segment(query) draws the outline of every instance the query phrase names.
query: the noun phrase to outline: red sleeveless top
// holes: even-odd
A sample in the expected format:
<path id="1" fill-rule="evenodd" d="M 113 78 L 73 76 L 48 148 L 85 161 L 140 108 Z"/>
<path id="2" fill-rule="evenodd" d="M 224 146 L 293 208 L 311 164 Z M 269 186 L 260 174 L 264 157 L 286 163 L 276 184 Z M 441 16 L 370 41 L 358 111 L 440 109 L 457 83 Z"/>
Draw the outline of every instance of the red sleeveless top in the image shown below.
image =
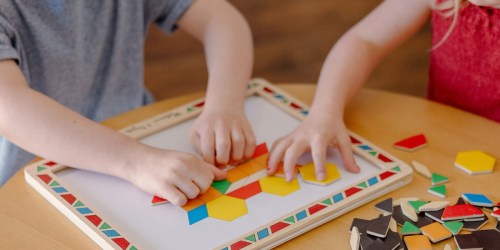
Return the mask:
<path id="1" fill-rule="evenodd" d="M 429 99 L 456 107 L 491 119 L 500 122 L 500 9 L 478 6 L 470 4 L 460 10 L 457 23 L 448 39 L 439 47 L 431 52 L 430 61 L 428 95 Z M 434 11 L 432 15 L 432 45 L 436 44 L 440 41 L 451 25 L 452 17 L 447 18 Z"/>

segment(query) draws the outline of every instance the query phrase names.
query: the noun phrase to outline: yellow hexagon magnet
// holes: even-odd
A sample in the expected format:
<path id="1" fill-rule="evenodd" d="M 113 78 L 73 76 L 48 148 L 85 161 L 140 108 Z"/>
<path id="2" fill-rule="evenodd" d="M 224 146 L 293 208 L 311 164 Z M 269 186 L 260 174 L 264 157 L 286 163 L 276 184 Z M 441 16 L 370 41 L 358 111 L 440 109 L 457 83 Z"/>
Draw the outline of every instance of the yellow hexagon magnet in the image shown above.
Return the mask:
<path id="1" fill-rule="evenodd" d="M 315 171 L 315 167 L 314 163 L 310 163 L 301 167 L 299 170 L 304 182 L 325 186 L 330 184 L 340 179 L 341 175 L 335 164 L 331 163 L 326 163 L 326 174 L 327 172 L 326 178 L 322 181 L 317 180 L 316 177 Z"/>
<path id="2" fill-rule="evenodd" d="M 455 166 L 460 169 L 470 174 L 476 174 L 489 173 L 493 171 L 495 163 L 495 158 L 481 151 L 465 151 L 463 152 L 459 152 L 456 157 L 455 162 Z"/>
<path id="3" fill-rule="evenodd" d="M 267 176 L 259 180 L 261 187 L 263 192 L 280 196 L 286 196 L 300 189 L 299 183 L 297 179 L 294 179 L 294 180 L 290 182 L 286 182 L 286 180 L 282 178 L 273 176 Z"/>
<path id="4" fill-rule="evenodd" d="M 236 198 L 224 195 L 216 199 L 211 201 L 206 204 L 208 212 L 209 217 L 215 218 L 227 221 L 232 221 L 248 213 L 247 207 L 245 201 L 241 199 Z"/>

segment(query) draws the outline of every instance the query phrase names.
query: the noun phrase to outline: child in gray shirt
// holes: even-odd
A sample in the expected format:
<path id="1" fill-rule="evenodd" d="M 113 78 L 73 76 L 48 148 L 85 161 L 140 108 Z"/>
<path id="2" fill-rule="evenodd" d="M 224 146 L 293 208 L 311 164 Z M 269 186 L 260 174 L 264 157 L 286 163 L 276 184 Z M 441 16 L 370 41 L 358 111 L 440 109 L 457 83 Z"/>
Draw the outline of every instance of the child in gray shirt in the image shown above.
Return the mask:
<path id="1" fill-rule="evenodd" d="M 243 111 L 243 101 L 247 83 L 250 77 L 253 57 L 251 35 L 247 24 L 238 12 L 224 0 L 198 0 L 193 3 L 189 0 L 143 0 L 131 1 L 109 0 L 53 0 L 49 1 L 3 0 L 0 4 L 0 186 L 33 157 L 30 152 L 65 165 L 113 175 L 127 180 L 150 194 L 166 198 L 175 204 L 181 205 L 205 191 L 214 179 L 224 179 L 225 173 L 213 165 L 225 165 L 231 160 L 237 161 L 251 156 L 256 141 Z M 205 109 L 193 127 L 190 137 L 205 161 L 188 154 L 149 147 L 100 125 L 95 122 L 151 102 L 151 97 L 143 84 L 143 48 L 146 31 L 150 23 L 156 23 L 169 35 L 179 27 L 202 42 L 205 48 L 209 73 L 208 86 Z"/>

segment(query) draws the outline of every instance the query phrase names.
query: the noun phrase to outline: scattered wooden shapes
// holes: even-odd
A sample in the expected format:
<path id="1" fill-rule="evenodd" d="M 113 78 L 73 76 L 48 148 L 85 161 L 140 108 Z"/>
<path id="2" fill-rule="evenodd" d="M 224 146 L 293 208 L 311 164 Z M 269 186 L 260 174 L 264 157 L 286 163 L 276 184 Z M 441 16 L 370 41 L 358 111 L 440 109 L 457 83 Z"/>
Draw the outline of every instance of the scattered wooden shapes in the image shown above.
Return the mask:
<path id="1" fill-rule="evenodd" d="M 484 213 L 479 209 L 469 204 L 463 204 L 459 205 L 449 206 L 445 208 L 441 218 L 443 221 L 456 220 L 468 218 L 480 217 L 484 216 Z"/>
<path id="2" fill-rule="evenodd" d="M 419 228 L 412 223 L 408 221 L 406 221 L 401 228 L 400 234 L 405 236 L 407 235 L 411 235 L 420 234 L 421 232 L 420 228 Z"/>
<path id="3" fill-rule="evenodd" d="M 408 249 L 409 250 L 414 250 L 412 249 L 419 250 L 432 250 L 432 246 L 430 242 L 428 237 L 424 235 L 412 235 L 408 236 L 405 236 L 404 239 L 405 244 Z"/>
<path id="4" fill-rule="evenodd" d="M 459 221 L 448 221 L 443 223 L 443 226 L 449 230 L 453 235 L 457 235 L 459 233 L 463 226 L 463 222 Z"/>
<path id="5" fill-rule="evenodd" d="M 389 228 L 389 224 L 391 219 L 391 215 L 383 216 L 382 215 L 377 218 L 370 221 L 366 228 L 366 232 L 371 235 L 383 238 L 385 238 L 388 232 Z"/>
<path id="6" fill-rule="evenodd" d="M 382 240 L 384 244 L 384 248 L 381 249 L 396 249 L 401 243 L 401 239 L 400 235 L 396 232 L 391 230 L 389 230 L 386 237 L 383 239 Z"/>
<path id="7" fill-rule="evenodd" d="M 430 187 L 427 191 L 431 194 L 432 194 L 440 198 L 446 198 L 446 186 L 444 185 L 440 185 L 438 186 Z"/>
<path id="8" fill-rule="evenodd" d="M 408 201 L 408 204 L 414 209 L 416 213 L 419 213 L 420 211 L 420 207 L 428 203 L 425 201 L 419 200 L 415 200 L 417 201 Z"/>
<path id="9" fill-rule="evenodd" d="M 372 242 L 366 249 L 369 250 L 373 250 L 388 249 L 386 248 L 385 247 L 384 242 L 379 238 L 378 238 Z"/>
<path id="10" fill-rule="evenodd" d="M 495 158 L 481 151 L 465 151 L 463 152 L 459 152 L 456 157 L 454 165 L 458 168 L 464 171 L 469 174 L 477 174 L 490 173 L 493 171 L 495 163 Z"/>
<path id="11" fill-rule="evenodd" d="M 350 243 L 351 249 L 354 250 L 358 250 L 360 246 L 360 234 L 357 228 L 357 227 L 354 226 L 351 230 Z"/>
<path id="12" fill-rule="evenodd" d="M 468 249 L 466 250 L 479 249 L 483 249 L 479 242 L 479 241 L 475 235 L 471 234 L 460 234 L 454 236 L 455 242 L 458 248 L 458 249 L 463 250 Z"/>
<path id="13" fill-rule="evenodd" d="M 400 205 L 394 206 L 392 215 L 393 219 L 398 223 L 396 224 L 403 226 L 406 221 L 410 221 L 407 217 L 403 215 Z"/>
<path id="14" fill-rule="evenodd" d="M 418 220 L 417 214 L 416 213 L 414 209 L 410 206 L 408 202 L 402 202 L 400 205 L 402 212 L 405 216 L 414 222 L 417 222 Z"/>
<path id="15" fill-rule="evenodd" d="M 397 149 L 404 150 L 402 151 L 412 152 L 425 147 L 427 146 L 427 142 L 426 138 L 424 134 L 419 134 L 404 139 L 394 143 L 394 147 Z"/>
<path id="16" fill-rule="evenodd" d="M 360 235 L 360 248 L 363 250 L 369 249 L 367 248 L 374 242 L 376 237 L 369 236 L 369 235 L 365 233 Z"/>
<path id="17" fill-rule="evenodd" d="M 493 205 L 493 203 L 489 198 L 482 194 L 468 193 L 463 193 L 462 196 L 462 198 L 471 204 L 477 206 L 492 207 Z"/>
<path id="18" fill-rule="evenodd" d="M 419 206 L 419 211 L 422 212 L 435 211 L 443 209 L 450 204 L 449 203 L 448 201 L 432 201 L 420 207 Z"/>
<path id="19" fill-rule="evenodd" d="M 434 243 L 436 243 L 443 240 L 451 237 L 452 233 L 445 227 L 440 223 L 439 222 L 435 222 L 431 224 L 421 228 L 422 233 L 428 237 Z"/>
<path id="20" fill-rule="evenodd" d="M 389 224 L 389 228 L 390 232 L 392 230 L 393 232 L 397 232 L 397 223 L 392 217 L 391 215 L 390 223 Z"/>
<path id="21" fill-rule="evenodd" d="M 431 182 L 433 186 L 445 183 L 449 181 L 449 178 L 445 176 L 436 173 L 432 173 L 431 180 Z"/>
<path id="22" fill-rule="evenodd" d="M 430 179 L 433 176 L 428 168 L 428 167 L 421 163 L 415 160 L 414 160 L 411 162 L 413 167 L 414 167 L 415 171 L 425 177 Z"/>
<path id="23" fill-rule="evenodd" d="M 490 249 L 500 249 L 500 232 L 495 230 L 496 229 L 491 229 L 487 230 L 481 230 L 472 232 L 473 235 L 475 235 L 483 249 L 487 250 Z"/>
<path id="24" fill-rule="evenodd" d="M 393 210 L 393 202 L 392 198 L 389 198 L 387 199 L 376 204 L 375 203 L 375 208 L 381 212 L 385 214 L 392 214 Z"/>
<path id="25" fill-rule="evenodd" d="M 420 229 L 422 227 L 428 225 L 434 222 L 434 221 L 426 216 L 425 215 L 424 213 L 419 213 L 421 214 L 417 214 L 418 218 L 418 220 L 416 224 Z"/>
<path id="26" fill-rule="evenodd" d="M 466 203 L 462 197 L 460 197 L 457 199 L 457 203 L 456 201 L 455 205 L 466 204 Z"/>

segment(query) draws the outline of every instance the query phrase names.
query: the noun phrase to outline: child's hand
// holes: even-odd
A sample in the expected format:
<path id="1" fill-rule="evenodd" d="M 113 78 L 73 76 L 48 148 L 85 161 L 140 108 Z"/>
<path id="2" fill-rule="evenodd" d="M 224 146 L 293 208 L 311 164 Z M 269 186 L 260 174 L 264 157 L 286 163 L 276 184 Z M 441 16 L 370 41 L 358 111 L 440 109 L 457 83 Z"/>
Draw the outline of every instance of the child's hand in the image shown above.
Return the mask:
<path id="1" fill-rule="evenodd" d="M 206 162 L 214 164 L 220 167 L 230 164 L 240 162 L 251 157 L 255 148 L 255 137 L 248 121 L 243 111 L 232 107 L 225 108 L 219 107 L 211 109 L 206 108 L 196 121 L 190 133 L 190 140 L 196 149 L 201 153 L 203 158 Z"/>
<path id="2" fill-rule="evenodd" d="M 344 164 L 349 172 L 359 172 L 360 170 L 355 161 L 352 152 L 350 139 L 342 119 L 338 119 L 331 122 L 331 118 L 326 118 L 318 116 L 315 117 L 310 115 L 290 134 L 279 139 L 274 143 L 272 147 L 268 164 L 268 174 L 274 174 L 280 161 L 284 161 L 284 169 L 287 182 L 295 178 L 294 167 L 299 157 L 305 152 L 310 150 L 316 169 L 316 178 L 319 180 L 324 180 L 326 176 L 325 168 L 327 151 L 327 147 L 337 147 L 339 151 Z"/>
<path id="3" fill-rule="evenodd" d="M 128 179 L 135 185 L 148 193 L 153 194 L 166 199 L 177 206 L 182 206 L 190 199 L 196 198 L 200 194 L 205 192 L 210 186 L 214 180 L 221 180 L 226 178 L 226 173 L 212 165 L 205 162 L 190 154 L 178 152 L 153 149 L 151 154 L 149 154 L 143 162 L 131 172 Z"/>

